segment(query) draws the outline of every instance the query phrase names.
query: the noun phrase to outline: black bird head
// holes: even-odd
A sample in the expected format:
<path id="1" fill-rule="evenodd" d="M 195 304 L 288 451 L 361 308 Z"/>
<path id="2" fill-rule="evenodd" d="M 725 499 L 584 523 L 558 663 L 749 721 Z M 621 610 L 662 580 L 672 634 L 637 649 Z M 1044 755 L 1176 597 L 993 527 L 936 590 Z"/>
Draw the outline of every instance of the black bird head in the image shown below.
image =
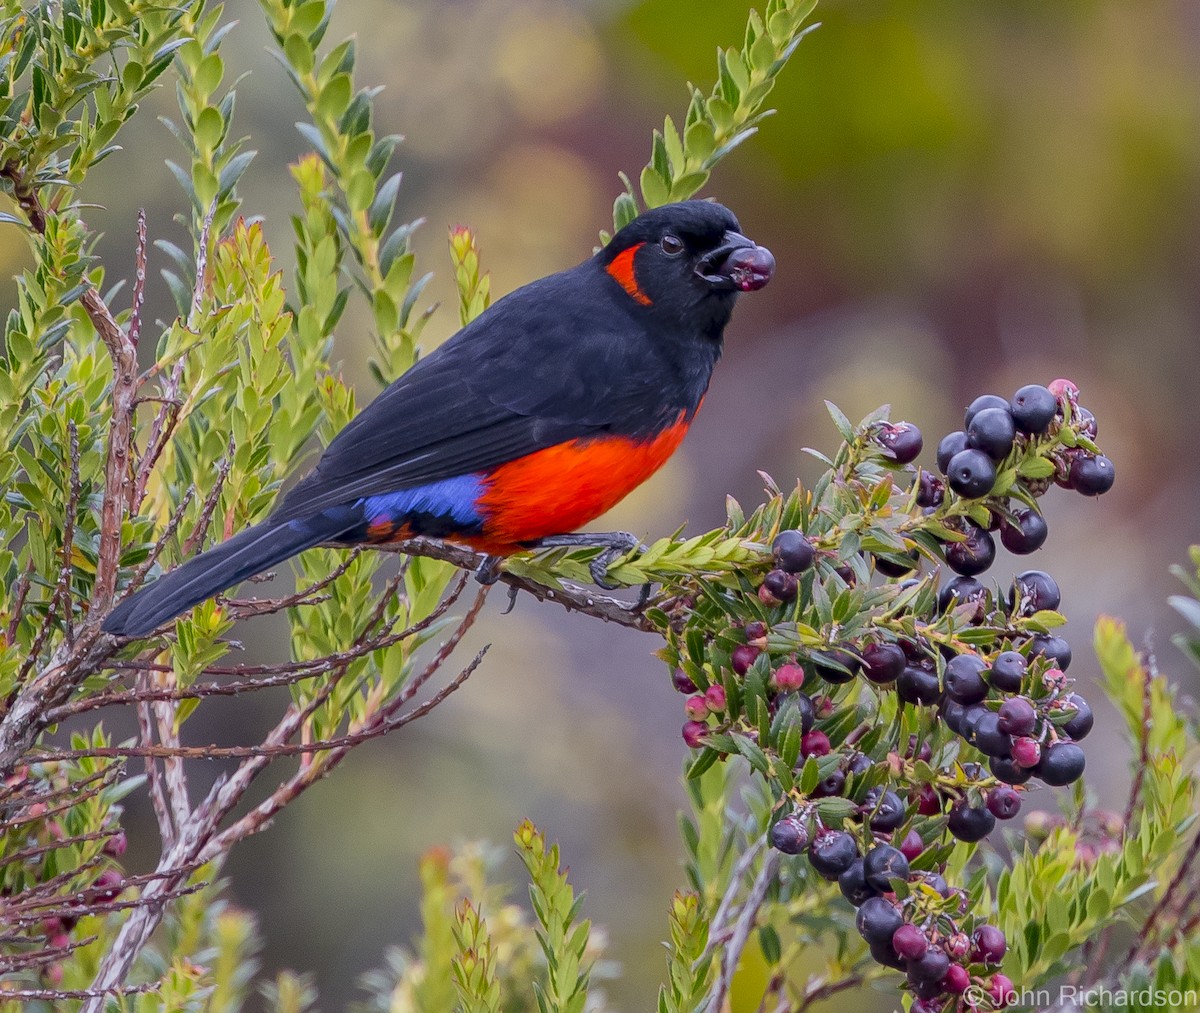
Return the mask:
<path id="1" fill-rule="evenodd" d="M 696 328 L 719 338 L 739 292 L 756 290 L 766 285 L 774 274 L 775 261 L 770 251 L 742 235 L 736 216 L 721 204 L 706 200 L 688 200 L 648 210 L 619 231 L 597 257 L 603 269 L 623 288 L 627 296 L 651 312 L 672 317 L 689 329 Z"/>

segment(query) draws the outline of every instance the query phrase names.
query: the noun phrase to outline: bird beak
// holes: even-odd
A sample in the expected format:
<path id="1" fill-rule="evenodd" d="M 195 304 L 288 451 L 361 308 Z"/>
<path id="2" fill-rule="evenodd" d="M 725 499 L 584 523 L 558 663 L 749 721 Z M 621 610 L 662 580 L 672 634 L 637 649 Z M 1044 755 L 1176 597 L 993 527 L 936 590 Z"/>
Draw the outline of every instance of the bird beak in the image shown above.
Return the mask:
<path id="1" fill-rule="evenodd" d="M 721 246 L 702 257 L 695 272 L 715 290 L 754 291 L 762 288 L 772 279 L 775 268 L 775 260 L 770 251 L 737 232 L 729 231 L 724 234 Z"/>

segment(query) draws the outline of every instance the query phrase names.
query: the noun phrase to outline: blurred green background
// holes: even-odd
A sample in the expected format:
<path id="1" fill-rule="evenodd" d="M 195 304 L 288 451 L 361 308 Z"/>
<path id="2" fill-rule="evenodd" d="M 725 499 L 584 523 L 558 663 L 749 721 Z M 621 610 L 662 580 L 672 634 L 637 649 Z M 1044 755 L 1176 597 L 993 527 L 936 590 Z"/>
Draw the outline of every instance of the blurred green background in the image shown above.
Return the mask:
<path id="1" fill-rule="evenodd" d="M 1084 691 L 1094 675 L 1087 646 L 1097 612 L 1126 616 L 1136 642 L 1148 635 L 1164 669 L 1189 677 L 1168 639 L 1176 624 L 1164 598 L 1177 589 L 1167 570 L 1200 535 L 1197 390 L 1200 386 L 1200 7 L 1193 0 L 823 1 L 816 16 L 824 25 L 804 41 L 772 98 L 779 115 L 720 169 L 706 192 L 733 207 L 748 234 L 777 254 L 776 281 L 739 306 L 709 399 L 680 456 L 601 524 L 661 537 L 686 518 L 695 532 L 721 523 L 725 493 L 755 503 L 763 468 L 783 483 L 814 473 L 802 446 L 833 447 L 824 397 L 856 418 L 883 401 L 925 430 L 928 453 L 974 395 L 1069 375 L 1100 419 L 1100 439 L 1119 473 L 1115 490 L 1098 502 L 1055 491 L 1045 501 L 1052 539 L 1033 562 L 1059 578 Z M 327 1009 L 350 1000 L 356 977 L 416 929 L 416 855 L 438 842 L 481 837 L 503 844 L 524 815 L 557 839 L 624 975 L 608 989 L 616 1009 L 650 1009 L 664 962 L 659 944 L 671 891 L 683 884 L 677 835 L 682 709 L 648 637 L 579 619 L 523 599 L 508 617 L 493 602 L 475 640 L 496 645 L 465 691 L 405 733 L 368 745 L 237 854 L 228 867 L 235 899 L 261 914 L 265 968 L 313 969 Z M 566 0 L 355 1 L 338 6 L 331 37 L 358 34 L 361 83 L 384 83 L 378 127 L 407 135 L 396 159 L 405 172 L 399 214 L 428 219 L 417 240 L 420 268 L 438 271 L 432 298 L 453 300 L 445 253 L 447 226 L 464 222 L 476 228 L 496 295 L 587 256 L 609 218 L 618 169 L 635 174 L 648 156 L 650 129 L 686 107 L 685 81 L 712 82 L 715 46 L 738 42 L 747 8 L 738 2 L 571 3 Z M 239 87 L 236 126 L 259 152 L 242 186 L 245 213 L 263 216 L 281 268 L 288 268 L 289 215 L 297 208 L 286 167 L 303 149 L 293 125 L 304 114 L 250 2 L 227 5 L 241 24 L 224 45 L 228 68 L 252 73 Z M 136 208 L 147 207 L 152 237 L 183 238 L 172 216 L 184 203 L 164 160 L 181 154 L 154 114 L 176 116 L 171 88 L 160 91 L 83 195 L 112 278 L 130 272 Z M 194 741 L 248 741 L 267 720 L 273 701 L 213 701 Z M 1125 755 L 1105 745 L 1116 724 L 1102 707 L 1088 758 L 1101 797 L 1121 791 Z M 368 320 L 348 313 L 339 329 L 337 353 L 365 401 L 374 391 L 365 367 Z M 284 626 L 260 619 L 246 635 L 250 659 L 279 657 Z M 12 275 L 26 259 L 22 238 L 9 227 L 0 233 L 0 274 Z M 131 829 L 133 865 L 152 861 L 150 822 Z M 444 307 L 427 330 L 429 344 L 452 333 L 457 313 Z M 153 316 L 172 312 L 162 283 L 149 302 Z M 1001 554 L 997 578 L 1031 564 Z M 149 820 L 138 802 L 130 819 Z"/>

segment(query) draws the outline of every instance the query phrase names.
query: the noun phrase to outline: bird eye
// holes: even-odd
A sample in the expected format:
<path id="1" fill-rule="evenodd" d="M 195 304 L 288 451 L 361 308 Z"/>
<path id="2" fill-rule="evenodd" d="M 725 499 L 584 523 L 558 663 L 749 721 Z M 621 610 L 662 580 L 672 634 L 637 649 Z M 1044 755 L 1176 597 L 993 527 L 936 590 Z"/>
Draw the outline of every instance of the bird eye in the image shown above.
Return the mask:
<path id="1" fill-rule="evenodd" d="M 676 256 L 683 252 L 684 245 L 679 238 L 671 234 L 665 234 L 660 242 L 661 249 L 669 256 Z"/>

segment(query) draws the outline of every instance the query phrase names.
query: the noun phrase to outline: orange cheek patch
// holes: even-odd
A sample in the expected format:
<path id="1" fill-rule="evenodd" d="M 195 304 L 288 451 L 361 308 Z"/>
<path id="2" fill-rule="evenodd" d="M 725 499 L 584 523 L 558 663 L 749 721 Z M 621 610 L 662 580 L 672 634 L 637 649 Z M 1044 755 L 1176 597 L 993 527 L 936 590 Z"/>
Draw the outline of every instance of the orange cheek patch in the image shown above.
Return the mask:
<path id="1" fill-rule="evenodd" d="M 652 301 L 640 288 L 635 275 L 634 259 L 637 252 L 644 244 L 639 243 L 619 254 L 605 269 L 634 300 L 644 305 L 651 305 Z"/>
<path id="2" fill-rule="evenodd" d="M 604 513 L 658 470 L 678 447 L 687 431 L 690 420 L 682 412 L 677 422 L 649 440 L 610 437 L 571 441 L 530 454 L 500 467 L 487 479 L 487 487 L 476 507 L 485 519 L 483 537 L 470 539 L 469 543 L 483 550 L 500 553 L 516 551 L 522 543 L 557 534 L 571 532 Z"/>

